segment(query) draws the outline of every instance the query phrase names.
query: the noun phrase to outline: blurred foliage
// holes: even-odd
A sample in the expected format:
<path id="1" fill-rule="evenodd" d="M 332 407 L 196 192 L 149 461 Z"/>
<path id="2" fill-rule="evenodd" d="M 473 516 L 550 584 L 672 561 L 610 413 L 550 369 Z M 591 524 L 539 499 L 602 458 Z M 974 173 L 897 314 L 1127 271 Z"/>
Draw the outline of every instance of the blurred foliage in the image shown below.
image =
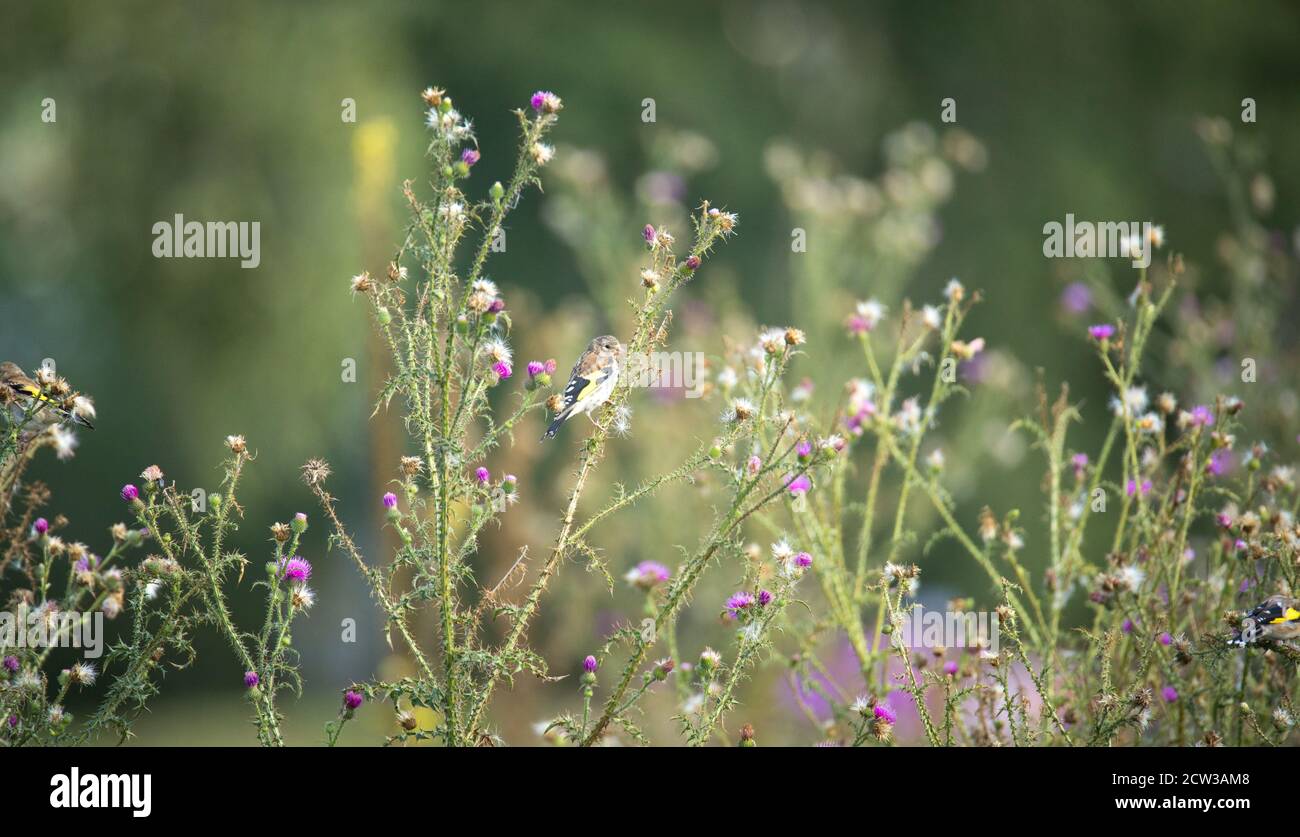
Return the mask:
<path id="1" fill-rule="evenodd" d="M 742 233 L 679 304 L 676 348 L 723 355 L 723 337 L 766 322 L 809 329 L 809 362 L 836 369 L 838 324 L 853 297 L 933 299 L 952 275 L 986 296 L 966 325 L 988 341 L 992 389 L 959 407 L 944 435 L 981 441 L 982 456 L 953 464 L 950 479 L 963 507 L 1036 508 L 1040 468 L 986 407 L 1025 414 L 1037 366 L 1051 386 L 1068 379 L 1086 414 L 1104 411 L 1105 387 L 1079 337 L 1087 318 L 1065 314 L 1057 301 L 1068 282 L 1088 281 L 1101 309 L 1122 303 L 1134 280 L 1125 264 L 1044 260 L 1042 224 L 1065 217 L 1156 220 L 1185 259 L 1201 308 L 1185 314 L 1188 341 L 1153 336 L 1153 348 L 1201 353 L 1174 359 L 1200 370 L 1234 359 L 1245 338 L 1265 369 L 1286 370 L 1295 333 L 1273 329 L 1296 316 L 1295 279 L 1266 255 L 1295 247 L 1300 171 L 1300 103 L 1294 95 L 1300 12 L 1282 1 L 1241 8 L 1219 3 L 973 4 L 739 2 L 596 7 L 571 3 L 394 4 L 7 3 L 0 43 L 0 356 L 31 368 L 50 356 L 75 386 L 94 395 L 101 420 L 71 463 L 40 462 L 33 472 L 55 486 L 55 506 L 85 533 L 116 523 L 116 488 L 154 461 L 184 484 L 214 488 L 221 475 L 210 466 L 226 433 L 244 433 L 259 456 L 242 501 L 268 519 L 248 519 L 235 541 L 253 553 L 270 523 L 311 506 L 294 470 L 311 455 L 328 456 L 351 509 L 375 507 L 372 519 L 347 521 L 371 540 L 380 538 L 377 498 L 397 440 L 388 422 L 366 419 L 383 374 L 371 368 L 366 318 L 346 293 L 346 280 L 398 241 L 398 227 L 377 216 L 400 207 L 399 180 L 423 175 L 419 88 L 432 83 L 449 88 L 483 139 L 482 185 L 506 174 L 515 108 L 540 86 L 562 94 L 567 112 L 545 198 L 522 206 L 492 273 L 512 301 L 519 355 L 569 361 L 591 334 L 625 327 L 642 224 L 672 224 L 705 196 L 741 214 Z M 987 150 L 982 173 L 957 176 L 906 270 L 881 271 L 869 229 L 829 225 L 823 199 L 792 196 L 782 159 L 847 183 L 880 182 L 895 161 L 886 137 L 908 123 L 934 128 L 943 98 L 956 99 L 958 126 Z M 318 560 L 317 636 L 299 636 L 306 681 L 325 689 L 406 664 L 389 658 L 361 584 L 341 562 Z M 577 661 L 615 621 L 635 614 L 637 595 L 621 588 L 611 600 L 600 578 L 570 571 L 550 594 L 571 604 L 543 615 L 533 642 L 559 672 Z M 534 450 L 527 428 L 500 468 L 537 474 L 521 505 L 483 547 L 505 571 L 520 545 L 544 539 L 571 471 L 568 449 Z M 228 260 L 157 260 L 150 253 L 152 223 L 179 213 L 202 220 L 260 220 L 263 256 L 255 271 Z M 650 392 L 638 403 L 633 438 L 601 480 L 632 478 L 689 450 L 715 405 L 674 401 L 670 410 Z M 616 572 L 648 557 L 675 562 L 673 530 L 698 531 L 689 495 L 670 492 L 647 503 L 602 543 Z M 573 696 L 562 688 L 520 681 L 520 714 L 496 720 L 514 741 Z M 393 179 L 362 176 L 353 157 L 359 131 L 390 125 Z M 223 661 L 171 678 L 168 695 L 234 686 L 238 672 Z M 937 546 L 926 582 L 952 591 L 977 576 Z M 1221 155 L 1197 136 L 1200 115 L 1226 118 L 1240 141 Z M 756 725 L 786 712 L 760 677 L 746 702 Z M 819 287 L 804 259 L 831 259 L 843 281 Z M 363 621 L 361 642 L 341 647 L 332 628 L 348 615 Z M 1274 390 L 1273 422 L 1295 422 L 1296 397 Z M 808 229 L 808 254 L 790 254 L 790 228 Z M 1204 379 L 1163 382 L 1200 394 L 1218 388 Z M 1238 122 L 1244 96 L 1258 102 L 1258 124 Z M 342 359 L 358 359 L 358 384 L 340 381 Z M 344 97 L 357 100 L 358 124 L 339 120 Z M 43 98 L 57 100 L 57 123 L 40 122 Z M 1096 445 L 1105 423 L 1086 421 L 1080 433 Z M 324 558 L 324 535 L 313 529 L 304 542 Z M 642 122 L 644 98 L 655 98 L 657 122 Z M 1235 258 L 1245 247 L 1265 264 Z"/>

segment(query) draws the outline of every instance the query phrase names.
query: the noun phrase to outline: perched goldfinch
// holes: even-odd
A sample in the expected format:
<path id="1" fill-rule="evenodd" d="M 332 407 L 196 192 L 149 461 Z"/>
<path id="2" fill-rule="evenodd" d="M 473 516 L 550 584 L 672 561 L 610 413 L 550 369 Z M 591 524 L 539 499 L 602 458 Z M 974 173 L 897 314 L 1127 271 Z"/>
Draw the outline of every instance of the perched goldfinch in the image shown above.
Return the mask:
<path id="1" fill-rule="evenodd" d="M 619 342 L 615 337 L 607 335 L 593 339 L 572 369 L 570 378 L 561 396 L 561 406 L 552 422 L 542 437 L 542 441 L 554 437 L 561 425 L 572 416 L 585 413 L 595 422 L 592 411 L 608 400 L 615 388 L 619 373 L 618 356 L 622 350 Z"/>
<path id="2" fill-rule="evenodd" d="M 1273 641 L 1286 641 L 1300 637 L 1300 601 L 1290 597 L 1279 595 L 1270 598 L 1258 605 L 1242 618 L 1241 627 L 1236 636 L 1229 640 L 1229 644 L 1243 647 L 1266 640 Z"/>
<path id="3" fill-rule="evenodd" d="M 35 403 L 39 402 L 42 406 L 31 415 L 28 424 L 30 429 L 39 429 L 52 425 L 71 422 L 89 429 L 95 429 L 89 419 L 94 417 L 94 409 L 89 400 L 72 392 L 64 381 L 51 378 L 54 386 L 44 388 L 25 374 L 21 368 L 14 363 L 6 361 L 0 364 L 0 404 L 8 408 L 15 421 L 23 421 Z M 64 398 L 57 397 L 62 389 Z"/>

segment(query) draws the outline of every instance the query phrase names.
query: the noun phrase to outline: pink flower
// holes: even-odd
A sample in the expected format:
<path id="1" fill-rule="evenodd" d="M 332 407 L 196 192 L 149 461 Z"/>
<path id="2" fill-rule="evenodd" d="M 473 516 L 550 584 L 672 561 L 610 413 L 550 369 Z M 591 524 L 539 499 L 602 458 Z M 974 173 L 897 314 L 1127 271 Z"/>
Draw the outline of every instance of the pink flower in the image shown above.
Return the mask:
<path id="1" fill-rule="evenodd" d="M 1091 338 L 1097 341 L 1109 340 L 1115 333 L 1115 329 L 1113 325 L 1107 324 L 1097 324 L 1089 327 L 1088 333 Z"/>
<path id="2" fill-rule="evenodd" d="M 1213 412 L 1206 405 L 1199 405 L 1194 407 L 1190 414 L 1190 423 L 1194 426 L 1205 427 L 1214 425 L 1215 419 Z"/>
<path id="3" fill-rule="evenodd" d="M 734 594 L 727 600 L 727 608 L 733 617 L 737 616 L 739 612 L 749 607 L 755 603 L 755 597 L 750 593 L 741 591 Z"/>
<path id="4" fill-rule="evenodd" d="M 644 590 L 649 590 L 660 584 L 668 581 L 671 577 L 670 570 L 663 564 L 653 561 L 642 561 L 624 577 L 630 583 Z"/>
<path id="5" fill-rule="evenodd" d="M 296 583 L 305 583 L 310 579 L 311 571 L 311 565 L 307 560 L 298 556 L 294 556 L 281 561 L 281 575 L 284 580 Z"/>
<path id="6" fill-rule="evenodd" d="M 504 362 L 500 361 L 493 365 L 493 369 L 500 378 L 503 379 L 509 378 L 512 374 L 512 369 L 510 365 Z"/>
<path id="7" fill-rule="evenodd" d="M 785 486 L 792 497 L 798 497 L 808 492 L 812 486 L 811 481 L 807 475 L 801 474 L 794 477 L 787 475 L 787 481 Z"/>
<path id="8" fill-rule="evenodd" d="M 475 472 L 475 476 L 480 484 L 484 484 L 488 482 L 490 478 L 490 471 L 485 467 L 480 466 Z"/>

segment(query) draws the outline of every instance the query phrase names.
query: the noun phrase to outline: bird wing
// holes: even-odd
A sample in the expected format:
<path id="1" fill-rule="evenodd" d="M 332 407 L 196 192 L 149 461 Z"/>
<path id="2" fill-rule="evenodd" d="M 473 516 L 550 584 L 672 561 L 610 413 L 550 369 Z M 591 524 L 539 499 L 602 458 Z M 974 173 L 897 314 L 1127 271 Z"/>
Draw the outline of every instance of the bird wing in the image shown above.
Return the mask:
<path id="1" fill-rule="evenodd" d="M 8 382 L 9 387 L 15 391 L 30 397 L 49 404 L 56 404 L 53 400 L 44 394 L 40 388 L 32 382 L 28 380 L 17 380 Z"/>
<path id="2" fill-rule="evenodd" d="M 587 392 L 596 385 L 596 381 L 580 376 L 576 372 L 570 379 L 562 395 L 565 407 L 571 406 L 579 401 L 583 396 Z"/>
<path id="3" fill-rule="evenodd" d="M 575 372 L 568 383 L 563 393 L 564 404 L 566 408 L 577 403 L 593 393 L 616 372 L 616 365 L 611 363 L 606 365 L 603 369 L 597 370 L 587 378 Z"/>
<path id="4" fill-rule="evenodd" d="M 1287 600 L 1281 597 L 1274 597 L 1258 605 L 1247 614 L 1248 618 L 1261 625 L 1266 624 L 1278 624 L 1288 622 L 1300 621 L 1300 612 Z"/>
<path id="5" fill-rule="evenodd" d="M 1300 611 L 1288 606 L 1280 615 L 1270 621 L 1270 624 L 1276 624 L 1300 621 Z"/>

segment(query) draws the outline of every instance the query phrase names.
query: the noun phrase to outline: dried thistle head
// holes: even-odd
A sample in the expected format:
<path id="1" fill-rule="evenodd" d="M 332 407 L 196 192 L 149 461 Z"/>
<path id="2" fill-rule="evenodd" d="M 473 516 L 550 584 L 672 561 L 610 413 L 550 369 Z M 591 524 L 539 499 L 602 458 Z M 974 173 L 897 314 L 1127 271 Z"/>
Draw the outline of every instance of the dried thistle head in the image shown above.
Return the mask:
<path id="1" fill-rule="evenodd" d="M 302 478 L 307 485 L 314 487 L 321 485 L 330 476 L 331 472 L 329 464 L 325 461 L 321 459 L 311 459 L 302 466 Z"/>

